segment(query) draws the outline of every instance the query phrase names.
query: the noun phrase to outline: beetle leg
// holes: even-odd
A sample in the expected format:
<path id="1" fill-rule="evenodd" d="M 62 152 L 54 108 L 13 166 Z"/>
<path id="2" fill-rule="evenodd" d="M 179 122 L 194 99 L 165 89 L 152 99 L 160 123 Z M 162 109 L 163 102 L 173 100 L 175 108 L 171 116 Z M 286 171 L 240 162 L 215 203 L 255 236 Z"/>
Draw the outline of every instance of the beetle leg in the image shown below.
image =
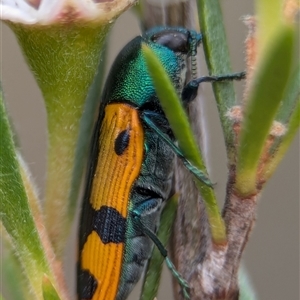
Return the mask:
<path id="1" fill-rule="evenodd" d="M 142 117 L 145 122 L 152 130 L 156 132 L 161 139 L 167 144 L 182 161 L 186 168 L 198 179 L 208 186 L 213 187 L 213 185 L 207 176 L 200 170 L 196 167 L 189 161 L 185 158 L 181 151 L 167 135 L 162 132 L 146 114 L 148 112 L 144 112 L 142 116 Z"/>
<path id="2" fill-rule="evenodd" d="M 241 80 L 246 78 L 246 72 L 239 72 L 241 73 L 236 73 L 218 76 L 206 76 L 202 77 L 192 80 L 189 82 L 187 84 L 183 89 L 181 96 L 181 98 L 184 103 L 188 103 L 194 100 L 197 95 L 197 91 L 200 84 L 204 82 L 219 82 L 224 81 Z"/>
<path id="3" fill-rule="evenodd" d="M 136 209 L 132 212 L 135 223 L 135 224 L 143 233 L 145 235 L 149 237 L 153 242 L 160 252 L 161 254 L 164 258 L 168 268 L 169 268 L 173 276 L 175 277 L 182 289 L 183 293 L 185 299 L 190 299 L 188 291 L 189 290 L 189 286 L 185 279 L 184 279 L 176 269 L 176 268 L 168 256 L 168 254 L 167 250 L 161 242 L 155 233 L 145 225 L 143 224 L 142 220 L 142 216 L 143 212 L 141 212 L 137 209 Z M 148 200 L 151 201 L 151 199 Z"/>

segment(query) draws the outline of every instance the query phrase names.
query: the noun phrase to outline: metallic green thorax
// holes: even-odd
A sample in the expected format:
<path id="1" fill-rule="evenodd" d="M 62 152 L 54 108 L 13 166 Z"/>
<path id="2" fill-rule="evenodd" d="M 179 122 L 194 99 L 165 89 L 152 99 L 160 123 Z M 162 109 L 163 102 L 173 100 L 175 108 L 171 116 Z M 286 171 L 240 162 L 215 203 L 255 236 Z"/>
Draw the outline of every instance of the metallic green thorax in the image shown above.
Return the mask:
<path id="1" fill-rule="evenodd" d="M 154 88 L 143 57 L 141 49 L 141 44 L 144 43 L 151 47 L 160 60 L 175 86 L 179 89 L 181 89 L 183 84 L 181 75 L 185 66 L 185 60 L 186 54 L 177 53 L 166 47 L 151 41 L 151 37 L 154 30 L 152 30 L 145 35 L 136 37 L 128 44 L 122 50 L 117 57 L 111 69 L 105 88 L 102 100 L 106 103 L 120 99 L 129 101 L 134 104 L 139 108 L 148 101 L 152 101 L 154 96 L 156 97 Z M 187 30 L 182 28 L 179 30 L 187 32 Z"/>

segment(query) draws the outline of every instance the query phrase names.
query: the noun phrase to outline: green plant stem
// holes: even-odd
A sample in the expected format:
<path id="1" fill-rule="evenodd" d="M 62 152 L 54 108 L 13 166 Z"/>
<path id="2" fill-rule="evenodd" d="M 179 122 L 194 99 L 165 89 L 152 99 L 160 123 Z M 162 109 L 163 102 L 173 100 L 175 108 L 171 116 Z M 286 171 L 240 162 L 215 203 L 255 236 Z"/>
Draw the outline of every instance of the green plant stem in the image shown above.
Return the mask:
<path id="1" fill-rule="evenodd" d="M 209 71 L 211 75 L 224 75 L 232 73 L 229 57 L 229 52 L 226 37 L 224 25 L 222 21 L 223 18 L 219 1 L 217 0 L 197 0 L 198 6 L 199 20 L 201 31 L 203 34 L 203 44 L 206 61 Z M 233 106 L 236 105 L 236 98 L 234 88 L 232 82 L 217 82 L 212 85 L 219 112 L 220 120 L 224 134 L 225 142 L 229 164 L 232 164 L 234 159 L 234 149 L 232 125 L 226 116 L 227 111 Z"/>
<path id="2" fill-rule="evenodd" d="M 67 26 L 62 25 L 42 26 L 19 26 L 15 24 L 10 24 L 17 36 L 23 51 L 42 91 L 46 103 L 48 135 L 48 150 L 46 195 L 45 206 L 46 224 L 50 238 L 59 257 L 62 256 L 66 238 L 68 234 L 73 215 L 69 215 L 68 209 L 76 205 L 69 203 L 71 190 L 71 176 L 75 161 L 75 152 L 79 131 L 79 126 L 87 93 L 95 74 L 99 61 L 99 54 L 109 25 L 87 24 L 78 22 Z M 72 196 L 72 200 L 76 197 Z"/>

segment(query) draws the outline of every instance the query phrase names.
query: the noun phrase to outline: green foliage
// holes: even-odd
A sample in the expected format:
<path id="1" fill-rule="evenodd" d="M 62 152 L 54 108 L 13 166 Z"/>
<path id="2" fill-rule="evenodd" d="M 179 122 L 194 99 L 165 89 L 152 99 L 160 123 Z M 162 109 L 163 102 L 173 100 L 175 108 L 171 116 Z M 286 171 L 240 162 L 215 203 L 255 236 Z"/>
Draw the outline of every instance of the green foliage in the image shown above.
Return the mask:
<path id="1" fill-rule="evenodd" d="M 17 37 L 29 65 L 32 70 L 44 96 L 47 113 L 48 145 L 46 194 L 45 207 L 45 219 L 50 238 L 58 255 L 62 255 L 65 244 L 73 218 L 78 196 L 78 183 L 74 178 L 81 179 L 83 168 L 82 160 L 89 142 L 83 140 L 84 144 L 76 149 L 77 142 L 81 125 L 88 121 L 79 122 L 82 116 L 88 91 L 94 77 L 99 63 L 101 50 L 110 24 L 99 25 L 83 22 L 78 22 L 68 26 L 63 24 L 44 26 L 27 26 L 11 23 L 10 25 Z M 70 174 L 73 169 L 76 164 L 73 182 Z M 85 116 L 91 123 L 93 118 Z M 89 103 L 93 106 L 93 101 L 89 98 Z"/>
<path id="2" fill-rule="evenodd" d="M 29 294 L 28 285 L 28 281 L 24 274 L 17 257 L 13 252 L 10 246 L 8 239 L 8 235 L 4 228 L 1 228 L 1 232 L 0 234 L 2 241 L 0 242 L 4 242 L 4 248 L 2 251 L 0 266 L 0 270 L 4 276 L 1 279 L 1 285 L 5 287 L 6 291 L 8 291 L 11 299 L 17 299 L 19 300 L 30 299 Z"/>
<path id="3" fill-rule="evenodd" d="M 249 96 L 247 100 L 241 134 L 237 166 L 237 181 L 236 185 L 241 193 L 246 195 L 252 193 L 256 190 L 257 174 L 257 169 L 264 146 L 284 94 L 291 68 L 293 49 L 293 31 L 288 27 L 283 27 L 274 38 L 268 49 L 269 50 L 261 60 L 261 64 L 252 83 L 252 88 Z M 284 57 L 284 60 L 277 58 Z M 276 75 L 273 74 L 280 74 L 280 76 Z"/>
<path id="4" fill-rule="evenodd" d="M 0 99 L 0 129 L 1 133 L 0 154 L 0 197 L 1 201 L 0 212 L 0 220 L 9 236 L 13 250 L 21 263 L 22 268 L 27 277 L 30 288 L 33 294 L 37 297 L 41 296 L 41 282 L 43 274 L 48 274 L 49 278 L 53 278 L 53 274 L 51 273 L 41 241 L 29 206 L 29 202 L 21 176 L 21 172 L 16 153 L 11 132 L 5 110 L 1 92 Z"/>
<path id="5" fill-rule="evenodd" d="M 276 133 L 271 133 L 271 129 L 277 116 L 277 120 L 287 122 L 290 115 L 295 107 L 299 92 L 299 75 L 297 70 L 292 77 L 291 72 L 294 61 L 295 33 L 296 27 L 285 13 L 284 8 L 284 2 L 280 0 L 272 2 L 264 0 L 262 1 L 257 1 L 257 18 L 256 47 L 257 55 L 255 68 L 253 78 L 250 83 L 250 90 L 245 100 L 244 118 L 240 135 L 240 146 L 238 150 L 237 165 L 236 182 L 235 186 L 239 194 L 245 196 L 250 195 L 256 192 L 257 185 L 263 182 L 272 175 L 276 164 L 274 160 L 272 150 L 278 148 L 273 145 L 270 152 L 267 144 L 270 139 L 270 134 L 276 137 Z M 264 177 L 260 179 L 258 171 L 260 167 L 264 168 Z M 262 166 L 263 161 L 267 161 L 266 166 Z M 272 17 L 270 17 L 270 11 L 272 11 Z M 273 170 L 269 169 L 272 164 Z"/>
<path id="6" fill-rule="evenodd" d="M 271 161 L 267 163 L 267 164 L 264 171 L 264 179 L 268 179 L 272 176 L 281 160 L 282 160 L 285 154 L 289 148 L 295 137 L 298 132 L 300 124 L 300 97 L 298 97 L 296 106 L 294 109 L 289 121 L 287 131 L 280 141 L 280 142 L 277 146 L 275 153 L 274 153 Z"/>
<path id="7" fill-rule="evenodd" d="M 42 283 L 43 296 L 44 300 L 60 300 L 60 298 L 56 290 L 51 282 L 51 280 L 45 275 L 44 275 Z"/>
<path id="8" fill-rule="evenodd" d="M 287 86 L 280 106 L 278 110 L 277 115 L 275 119 L 283 124 L 287 124 L 289 121 L 292 113 L 298 104 L 299 100 L 300 92 L 300 64 L 299 62 L 292 74 L 291 78 L 289 78 Z"/>
<path id="9" fill-rule="evenodd" d="M 197 0 L 200 27 L 205 34 L 203 36 L 203 45 L 206 61 L 210 74 L 215 76 L 231 74 L 232 72 L 229 56 L 229 52 L 226 37 L 224 25 L 222 21 L 223 19 L 219 1 L 217 0 Z M 236 104 L 236 98 L 233 83 L 229 81 L 225 82 L 219 82 L 213 83 L 213 89 L 218 108 L 226 146 L 229 163 L 232 163 L 233 157 L 233 134 L 231 124 L 226 116 L 228 109 Z"/>

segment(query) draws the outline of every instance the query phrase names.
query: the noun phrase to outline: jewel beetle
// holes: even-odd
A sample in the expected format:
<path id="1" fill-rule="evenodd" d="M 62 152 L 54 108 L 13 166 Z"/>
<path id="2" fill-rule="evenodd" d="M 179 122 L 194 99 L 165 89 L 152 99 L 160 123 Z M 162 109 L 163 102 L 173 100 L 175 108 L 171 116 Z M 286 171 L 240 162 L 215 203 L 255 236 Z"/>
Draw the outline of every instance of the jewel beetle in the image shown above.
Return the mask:
<path id="1" fill-rule="evenodd" d="M 179 156 L 188 169 L 197 177 L 208 184 L 209 180 L 183 157 L 176 145 L 172 131 L 160 105 L 141 50 L 142 43 L 148 45 L 155 53 L 162 63 L 177 91 L 185 102 L 193 100 L 200 82 L 218 80 L 208 76 L 193 81 L 185 86 L 185 75 L 189 56 L 193 64 L 197 48 L 201 41 L 201 35 L 192 30 L 176 27 L 156 27 L 130 41 L 121 51 L 113 63 L 103 91 L 98 119 L 95 126 L 88 169 L 79 229 L 79 254 L 77 282 L 77 292 L 79 300 L 125 300 L 140 277 L 145 265 L 151 254 L 153 242 L 167 259 L 167 253 L 155 235 L 163 204 L 170 196 L 173 172 L 173 163 L 175 155 Z M 171 265 L 171 270 L 183 288 L 186 288 L 185 282 Z"/>

